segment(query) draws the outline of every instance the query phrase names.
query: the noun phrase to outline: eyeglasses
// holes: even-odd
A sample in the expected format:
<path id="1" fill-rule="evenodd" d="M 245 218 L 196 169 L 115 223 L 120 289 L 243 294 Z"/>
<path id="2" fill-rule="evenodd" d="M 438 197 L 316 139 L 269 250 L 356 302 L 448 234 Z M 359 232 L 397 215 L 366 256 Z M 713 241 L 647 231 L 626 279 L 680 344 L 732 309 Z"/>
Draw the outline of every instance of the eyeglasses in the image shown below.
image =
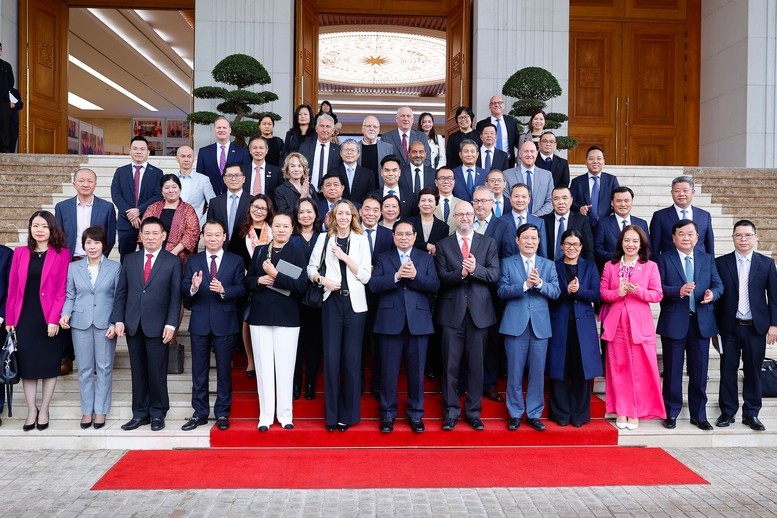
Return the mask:
<path id="1" fill-rule="evenodd" d="M 504 179 L 500 178 L 490 178 L 486 181 L 489 183 L 495 184 L 499 184 L 504 183 Z"/>
<path id="2" fill-rule="evenodd" d="M 473 199 L 473 205 L 487 204 L 488 203 L 493 201 L 492 199 L 488 198 L 484 199 Z"/>
<path id="3" fill-rule="evenodd" d="M 740 240 L 745 239 L 750 240 L 748 239 L 752 239 L 755 235 L 754 233 L 735 233 L 737 234 L 733 234 L 734 239 Z"/>
<path id="4" fill-rule="evenodd" d="M 571 248 L 577 250 L 581 248 L 582 247 L 582 243 L 565 243 L 567 242 L 563 243 L 562 242 L 562 246 L 567 248 Z"/>
<path id="5" fill-rule="evenodd" d="M 546 143 L 555 144 L 556 142 L 556 140 L 542 139 L 540 139 L 541 144 L 542 143 Z"/>
<path id="6" fill-rule="evenodd" d="M 395 232 L 394 235 L 398 237 L 411 237 L 415 234 L 412 232 Z"/>
<path id="7" fill-rule="evenodd" d="M 450 176 L 452 177 L 437 177 L 437 181 L 444 183 L 449 183 L 454 181 L 454 177 Z"/>
<path id="8" fill-rule="evenodd" d="M 250 208 L 252 211 L 263 212 L 267 212 L 268 210 L 269 209 L 265 206 L 259 206 L 251 205 Z"/>
<path id="9" fill-rule="evenodd" d="M 228 179 L 238 179 L 244 176 L 242 173 L 233 173 L 229 174 L 225 174 L 224 173 L 223 178 Z"/>
<path id="10" fill-rule="evenodd" d="M 463 120 L 470 119 L 470 116 L 465 114 L 459 116 L 455 119 L 459 120 Z"/>
<path id="11" fill-rule="evenodd" d="M 460 218 L 467 217 L 465 218 L 470 218 L 474 217 L 474 212 L 467 212 L 465 213 L 454 213 L 454 217 Z"/>
<path id="12" fill-rule="evenodd" d="M 378 129 L 381 127 L 378 125 L 373 125 L 363 124 L 363 128 L 374 129 Z"/>

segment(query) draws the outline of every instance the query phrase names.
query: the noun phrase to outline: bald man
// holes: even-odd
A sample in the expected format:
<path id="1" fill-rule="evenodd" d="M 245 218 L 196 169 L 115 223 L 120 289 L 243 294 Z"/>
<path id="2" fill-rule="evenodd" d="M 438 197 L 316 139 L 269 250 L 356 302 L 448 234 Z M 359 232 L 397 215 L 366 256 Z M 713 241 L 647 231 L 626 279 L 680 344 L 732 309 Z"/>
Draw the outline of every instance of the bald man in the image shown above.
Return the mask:
<path id="1" fill-rule="evenodd" d="M 515 147 L 517 142 L 518 130 L 517 122 L 515 118 L 509 115 L 504 115 L 505 102 L 503 98 L 499 96 L 492 96 L 489 101 L 490 116 L 478 121 L 476 127 L 477 131 L 482 133 L 483 128 L 490 123 L 496 127 L 497 137 L 495 145 L 497 149 L 507 152 L 509 156 L 509 166 L 514 167 L 516 162 Z"/>
<path id="2" fill-rule="evenodd" d="M 207 203 L 216 196 L 211 183 L 208 177 L 200 173 L 193 171 L 194 152 L 192 148 L 188 146 L 180 146 L 176 152 L 176 160 L 179 166 L 179 172 L 177 173 L 181 183 L 181 199 L 193 206 L 198 216 L 200 227 L 204 225 L 206 219 Z"/>

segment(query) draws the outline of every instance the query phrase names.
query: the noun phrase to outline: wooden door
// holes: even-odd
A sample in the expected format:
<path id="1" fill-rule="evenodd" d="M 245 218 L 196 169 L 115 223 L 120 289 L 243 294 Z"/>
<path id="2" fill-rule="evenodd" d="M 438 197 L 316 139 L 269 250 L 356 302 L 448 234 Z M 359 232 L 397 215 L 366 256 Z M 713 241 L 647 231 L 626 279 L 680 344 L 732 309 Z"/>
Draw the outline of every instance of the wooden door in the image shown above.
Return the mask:
<path id="1" fill-rule="evenodd" d="M 446 120 L 445 124 L 446 134 L 456 130 L 457 126 L 455 118 L 455 110 L 462 105 L 469 105 L 471 68 L 470 60 L 471 36 L 471 11 L 467 1 L 461 0 L 451 0 L 446 23 L 447 53 L 448 63 L 446 77 Z"/>
<path id="2" fill-rule="evenodd" d="M 295 95 L 296 105 L 306 103 L 313 107 L 315 113 L 317 104 L 318 82 L 317 68 L 318 54 L 319 20 L 317 7 L 314 0 L 298 0 L 296 15 L 296 26 Z"/>

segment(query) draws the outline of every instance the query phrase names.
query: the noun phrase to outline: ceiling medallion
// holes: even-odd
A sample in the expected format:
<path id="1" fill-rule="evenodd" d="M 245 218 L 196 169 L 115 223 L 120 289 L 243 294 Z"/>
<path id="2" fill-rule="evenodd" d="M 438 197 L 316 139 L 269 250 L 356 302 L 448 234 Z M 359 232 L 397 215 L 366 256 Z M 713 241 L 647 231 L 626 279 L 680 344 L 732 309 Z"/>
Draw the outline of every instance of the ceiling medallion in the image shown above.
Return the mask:
<path id="1" fill-rule="evenodd" d="M 386 59 L 380 56 L 370 56 L 366 58 L 364 58 L 364 63 L 368 65 L 377 66 L 385 65 L 387 61 Z"/>

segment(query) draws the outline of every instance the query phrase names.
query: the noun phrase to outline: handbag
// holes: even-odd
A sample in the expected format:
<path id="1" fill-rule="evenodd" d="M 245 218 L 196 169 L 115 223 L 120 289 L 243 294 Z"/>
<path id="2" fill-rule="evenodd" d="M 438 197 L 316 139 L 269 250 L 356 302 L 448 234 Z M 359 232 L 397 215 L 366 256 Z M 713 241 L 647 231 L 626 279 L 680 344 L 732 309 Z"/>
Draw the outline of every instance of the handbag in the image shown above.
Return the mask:
<path id="1" fill-rule="evenodd" d="M 20 376 L 18 366 L 18 361 L 16 351 L 17 347 L 16 332 L 8 332 L 2 350 L 0 350 L 0 384 L 5 384 L 6 396 L 8 407 L 8 417 L 12 417 L 13 385 L 20 381 Z"/>
<path id="2" fill-rule="evenodd" d="M 762 364 L 760 373 L 762 392 L 762 397 L 777 397 L 777 360 L 765 358 Z"/>
<path id="3" fill-rule="evenodd" d="M 312 308 L 321 308 L 323 303 L 324 288 L 313 282 L 309 281 L 307 288 L 301 301 L 303 305 Z M 326 272 L 325 258 L 329 237 L 327 234 L 322 250 L 321 258 L 318 270 L 319 276 L 325 276 Z"/>
<path id="4" fill-rule="evenodd" d="M 168 344 L 168 374 L 179 374 L 183 373 L 184 367 L 184 346 L 178 343 Z"/>

